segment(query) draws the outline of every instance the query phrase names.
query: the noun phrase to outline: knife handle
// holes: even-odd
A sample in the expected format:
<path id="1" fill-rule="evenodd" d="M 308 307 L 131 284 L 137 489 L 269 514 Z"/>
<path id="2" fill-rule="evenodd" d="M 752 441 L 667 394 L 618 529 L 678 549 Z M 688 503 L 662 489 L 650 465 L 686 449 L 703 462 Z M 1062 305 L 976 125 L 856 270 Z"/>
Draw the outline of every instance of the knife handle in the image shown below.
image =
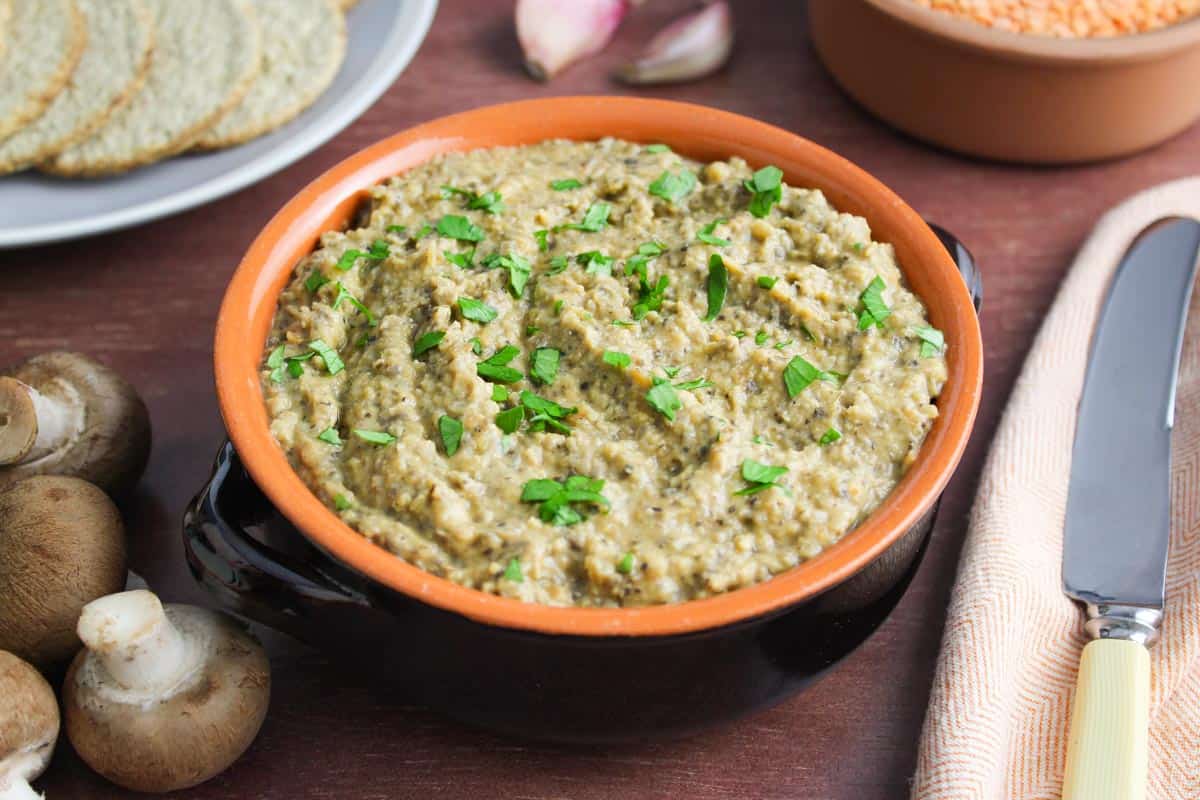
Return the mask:
<path id="1" fill-rule="evenodd" d="M 1086 645 L 1081 656 L 1071 719 L 1062 800 L 1144 800 L 1147 782 L 1150 664 L 1148 649 L 1138 642 L 1121 639 L 1097 639 Z"/>

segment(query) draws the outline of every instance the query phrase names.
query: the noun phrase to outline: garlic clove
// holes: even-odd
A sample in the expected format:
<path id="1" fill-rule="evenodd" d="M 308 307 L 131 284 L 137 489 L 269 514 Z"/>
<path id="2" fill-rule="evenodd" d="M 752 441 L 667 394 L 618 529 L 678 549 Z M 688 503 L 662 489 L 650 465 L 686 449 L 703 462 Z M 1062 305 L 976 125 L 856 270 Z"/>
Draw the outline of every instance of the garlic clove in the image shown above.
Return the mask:
<path id="1" fill-rule="evenodd" d="M 703 8 L 681 17 L 656 34 L 638 59 L 618 70 L 615 77 L 628 83 L 642 84 L 682 82 L 702 77 L 716 71 L 728 60 L 733 47 L 734 33 L 732 14 L 728 2 L 723 1 L 708 4 Z"/>
<path id="2" fill-rule="evenodd" d="M 515 11 L 517 33 L 525 58 L 526 67 L 532 76 L 540 80 L 548 80 L 570 64 L 599 52 L 607 45 L 630 7 L 630 0 L 518 0 Z"/>

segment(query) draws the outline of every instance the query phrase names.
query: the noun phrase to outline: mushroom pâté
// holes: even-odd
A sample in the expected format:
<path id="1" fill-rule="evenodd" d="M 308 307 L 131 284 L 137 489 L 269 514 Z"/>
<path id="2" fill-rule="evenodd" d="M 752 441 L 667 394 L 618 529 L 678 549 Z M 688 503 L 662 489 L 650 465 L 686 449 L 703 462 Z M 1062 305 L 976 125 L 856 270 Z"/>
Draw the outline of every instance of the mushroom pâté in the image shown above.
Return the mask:
<path id="1" fill-rule="evenodd" d="M 63 692 L 66 733 L 78 754 L 92 769 L 122 787 L 142 792 L 165 792 L 194 786 L 225 770 L 251 745 L 266 714 L 270 688 L 269 665 L 262 647 L 243 628 L 223 614 L 187 605 L 164 605 L 150 591 L 133 590 L 98 599 L 84 608 L 77 629 L 86 649 L 77 654 L 66 677 Z"/>
<path id="2" fill-rule="evenodd" d="M 83 478 L 114 495 L 132 489 L 144 470 L 149 454 L 151 435 L 147 409 L 135 390 L 119 374 L 84 355 L 70 352 L 50 352 L 0 371 L 0 486 L 34 474 L 61 474 Z"/>
<path id="3" fill-rule="evenodd" d="M 123 524 L 115 505 L 103 491 L 82 479 L 63 476 L 37 475 L 0 487 L 0 647 L 43 669 L 64 665 L 81 647 L 74 628 L 85 604 L 124 588 L 126 579 L 126 548 Z"/>
<path id="4" fill-rule="evenodd" d="M 59 709 L 53 690 L 36 669 L 13 654 L 0 650 L 0 756 L 0 800 L 36 800 L 41 797 L 28 785 L 44 771 L 51 757 L 60 727 Z"/>

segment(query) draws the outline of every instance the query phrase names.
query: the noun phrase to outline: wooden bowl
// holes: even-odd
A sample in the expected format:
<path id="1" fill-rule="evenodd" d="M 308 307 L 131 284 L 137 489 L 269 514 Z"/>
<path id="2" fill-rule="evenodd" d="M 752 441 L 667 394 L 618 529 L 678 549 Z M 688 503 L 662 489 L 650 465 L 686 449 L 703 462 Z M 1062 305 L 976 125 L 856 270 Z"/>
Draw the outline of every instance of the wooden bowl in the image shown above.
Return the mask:
<path id="1" fill-rule="evenodd" d="M 1159 143 L 1187 129 L 1200 115 L 1200 18 L 1147 33 L 1108 38 L 1070 39 L 1005 32 L 924 8 L 909 0 L 814 0 L 808 4 L 812 35 L 818 54 L 842 89 L 874 114 L 910 135 L 958 152 L 998 160 L 1033 163 L 1086 162 L 1131 154 Z"/>

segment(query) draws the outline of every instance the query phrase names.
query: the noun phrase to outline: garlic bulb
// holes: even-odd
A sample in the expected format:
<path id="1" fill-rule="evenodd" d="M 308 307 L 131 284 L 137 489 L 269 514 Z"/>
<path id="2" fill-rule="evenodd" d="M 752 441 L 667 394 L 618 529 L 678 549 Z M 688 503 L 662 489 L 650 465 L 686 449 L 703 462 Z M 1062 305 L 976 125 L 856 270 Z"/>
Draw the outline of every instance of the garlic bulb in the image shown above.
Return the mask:
<path id="1" fill-rule="evenodd" d="M 674 21 L 655 36 L 639 58 L 617 71 L 616 77 L 628 83 L 643 84 L 681 82 L 701 77 L 716 71 L 727 61 L 732 50 L 734 39 L 732 15 L 728 2 L 710 2 L 704 7 Z"/>
<path id="2" fill-rule="evenodd" d="M 515 12 L 516 28 L 528 71 L 538 80 L 548 80 L 570 64 L 599 52 L 606 46 L 632 5 L 630 0 L 518 0 Z"/>

